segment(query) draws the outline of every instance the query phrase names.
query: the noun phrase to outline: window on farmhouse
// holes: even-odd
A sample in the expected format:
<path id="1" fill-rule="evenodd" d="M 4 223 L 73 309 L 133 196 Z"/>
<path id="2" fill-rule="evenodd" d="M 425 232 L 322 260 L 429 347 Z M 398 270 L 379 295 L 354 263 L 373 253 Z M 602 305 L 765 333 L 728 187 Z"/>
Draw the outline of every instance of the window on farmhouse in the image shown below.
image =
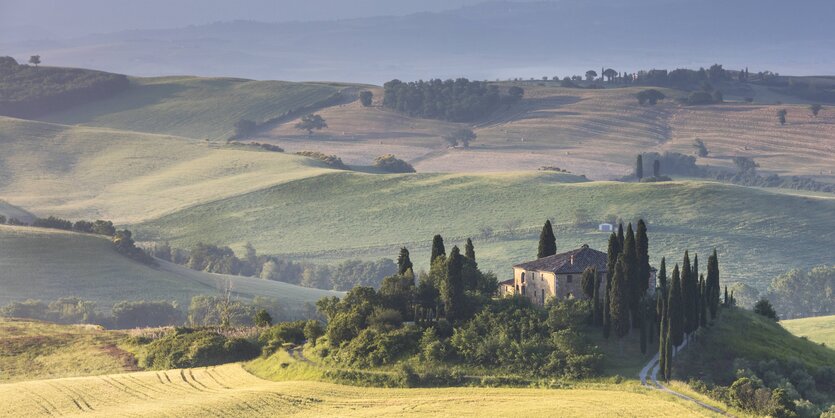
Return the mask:
<path id="1" fill-rule="evenodd" d="M 521 282 L 524 283 L 525 283 L 525 272 L 522 272 L 521 275 Z"/>
<path id="2" fill-rule="evenodd" d="M 567 275 L 566 280 L 567 283 L 572 283 L 573 278 L 571 274 Z"/>

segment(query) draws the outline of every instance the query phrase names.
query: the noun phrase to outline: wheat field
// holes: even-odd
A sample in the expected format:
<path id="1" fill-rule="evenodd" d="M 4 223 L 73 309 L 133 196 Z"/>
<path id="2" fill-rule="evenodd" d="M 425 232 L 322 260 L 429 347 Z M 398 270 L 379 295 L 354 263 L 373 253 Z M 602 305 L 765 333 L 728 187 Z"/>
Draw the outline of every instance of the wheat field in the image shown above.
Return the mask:
<path id="1" fill-rule="evenodd" d="M 535 417 L 546 416 L 584 417 L 599 416 L 646 416 L 667 417 L 690 416 L 713 416 L 695 405 L 663 393 L 639 388 L 633 384 L 603 385 L 573 389 L 449 388 L 429 389 L 387 389 L 352 387 L 318 382 L 271 382 L 254 377 L 237 364 L 216 367 L 109 375 L 24 382 L 0 385 L 0 416 L 15 417 L 56 416 L 141 416 L 192 417 L 218 416 L 231 417 L 256 416 L 339 416 L 344 417 L 409 416 L 456 417 L 501 416 Z"/>

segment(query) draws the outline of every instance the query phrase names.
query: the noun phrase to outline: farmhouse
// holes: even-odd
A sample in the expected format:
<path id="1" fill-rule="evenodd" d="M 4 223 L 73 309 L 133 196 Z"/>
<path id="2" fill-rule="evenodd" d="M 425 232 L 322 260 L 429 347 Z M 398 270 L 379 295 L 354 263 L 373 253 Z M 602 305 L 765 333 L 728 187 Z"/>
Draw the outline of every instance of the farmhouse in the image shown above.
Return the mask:
<path id="1" fill-rule="evenodd" d="M 582 290 L 581 275 L 586 268 L 595 267 L 601 283 L 601 295 L 604 286 L 607 269 L 607 253 L 595 250 L 585 244 L 578 249 L 519 264 L 513 266 L 514 278 L 500 283 L 500 292 L 504 295 L 521 295 L 527 297 L 535 304 L 544 305 L 547 300 L 551 298 L 565 299 L 578 298 L 586 298 Z M 654 292 L 656 279 L 656 269 L 651 268 L 648 291 Z"/>

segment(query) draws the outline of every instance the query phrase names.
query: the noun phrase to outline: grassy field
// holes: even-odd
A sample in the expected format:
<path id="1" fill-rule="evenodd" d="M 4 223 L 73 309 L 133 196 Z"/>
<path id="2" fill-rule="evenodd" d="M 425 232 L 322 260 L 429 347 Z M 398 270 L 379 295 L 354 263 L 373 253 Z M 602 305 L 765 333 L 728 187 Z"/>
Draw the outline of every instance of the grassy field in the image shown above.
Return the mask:
<path id="1" fill-rule="evenodd" d="M 835 349 L 835 316 L 825 316 L 821 317 L 814 317 L 780 321 L 781 325 L 795 335 L 805 337 L 815 342 L 826 344 L 826 346 Z"/>
<path id="2" fill-rule="evenodd" d="M 173 135 L 200 139 L 225 140 L 234 133 L 234 124 L 241 119 L 249 119 L 260 123 L 282 115 L 286 112 L 310 105 L 325 99 L 350 85 L 333 83 L 296 83 L 276 81 L 258 81 L 230 78 L 161 77 L 157 78 L 133 78 L 131 88 L 109 99 L 95 102 L 65 111 L 45 116 L 42 120 L 71 125 L 78 124 L 141 132 Z"/>
<path id="3" fill-rule="evenodd" d="M 335 416 L 358 417 L 385 416 L 508 416 L 533 417 L 552 415 L 577 417 L 621 415 L 625 413 L 631 416 L 714 416 L 692 404 L 663 393 L 639 388 L 634 384 L 611 385 L 604 384 L 572 389 L 445 388 L 439 389 L 382 389 L 353 387 L 317 382 L 284 381 L 276 382 L 260 379 L 246 372 L 239 364 L 207 368 L 135 373 L 29 382 L 0 385 L 0 402 L 7 406 L 0 414 L 6 416 L 84 415 L 89 416 L 239 416 Z"/>
<path id="4" fill-rule="evenodd" d="M 725 282 L 743 281 L 761 287 L 790 267 L 817 264 L 828 257 L 826 250 L 835 237 L 835 219 L 831 218 L 835 200 L 772 193 L 762 190 L 704 182 L 641 183 L 585 182 L 567 175 L 522 173 L 479 175 L 445 174 L 385 175 L 335 173 L 289 182 L 266 190 L 193 207 L 134 227 L 144 239 L 169 239 L 176 245 L 187 247 L 199 240 L 230 245 L 239 249 L 248 240 L 261 252 L 321 260 L 355 257 L 395 257 L 399 245 L 408 245 L 417 268 L 426 268 L 431 237 L 438 232 L 445 236 L 448 248 L 473 236 L 481 268 L 494 270 L 504 279 L 512 264 L 535 257 L 538 232 L 545 219 L 551 217 L 557 226 L 558 249 L 576 248 L 584 243 L 605 250 L 607 234 L 596 232 L 596 225 L 608 215 L 616 215 L 628 220 L 641 216 L 649 221 L 650 247 L 653 265 L 666 255 L 671 262 L 680 260 L 685 249 L 700 253 L 704 259 L 714 246 L 718 249 Z M 594 226 L 574 227 L 578 213 Z M 486 239 L 480 236 L 483 227 L 493 228 L 493 236 Z M 509 230 L 508 221 L 517 221 L 518 226 Z"/>
<path id="5" fill-rule="evenodd" d="M 159 268 L 152 268 L 129 259 L 116 252 L 109 241 L 103 237 L 36 228 L 0 226 L 0 304 L 4 305 L 14 300 L 37 299 L 49 301 L 66 296 L 77 296 L 83 299 L 95 301 L 100 309 L 108 311 L 114 303 L 124 300 L 177 300 L 181 307 L 187 307 L 192 296 L 200 294 L 218 294 L 230 281 L 234 294 L 245 300 L 260 296 L 278 299 L 289 312 L 299 309 L 307 302 L 314 302 L 325 296 L 338 295 L 342 293 L 301 287 L 284 283 L 250 278 L 196 272 L 183 267 L 163 262 Z"/>
<path id="6" fill-rule="evenodd" d="M 88 325 L 59 325 L 33 321 L 0 318 L 0 383 L 28 380 L 47 379 L 66 377 L 98 375 L 137 370 L 133 356 L 118 347 L 119 342 L 126 335 L 116 331 L 106 331 L 96 326 Z"/>
<path id="7" fill-rule="evenodd" d="M 8 202 L 33 212 L 39 216 L 56 215 L 73 219 L 110 219 L 118 223 L 134 222 L 151 218 L 199 203 L 211 201 L 256 190 L 286 181 L 328 172 L 311 159 L 261 150 L 251 147 L 226 147 L 184 138 L 137 133 L 98 128 L 75 127 L 7 118 L 0 118 L 0 185 L 0 195 Z"/>

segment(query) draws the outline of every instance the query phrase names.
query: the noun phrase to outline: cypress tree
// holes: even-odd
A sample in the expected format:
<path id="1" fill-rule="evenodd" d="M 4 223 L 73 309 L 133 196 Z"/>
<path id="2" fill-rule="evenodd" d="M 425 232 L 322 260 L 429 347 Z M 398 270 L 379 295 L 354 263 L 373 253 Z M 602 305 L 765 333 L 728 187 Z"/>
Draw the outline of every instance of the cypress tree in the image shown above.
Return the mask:
<path id="1" fill-rule="evenodd" d="M 670 317 L 667 321 L 667 335 L 665 339 L 665 362 L 663 372 L 664 380 L 669 381 L 672 375 L 672 367 L 674 352 L 674 341 L 672 337 L 672 322 Z"/>
<path id="2" fill-rule="evenodd" d="M 581 285 L 583 293 L 588 299 L 592 299 L 594 295 L 595 291 L 596 275 L 597 277 L 596 269 L 593 267 L 588 267 L 582 272 L 581 279 Z"/>
<path id="3" fill-rule="evenodd" d="M 666 263 L 664 256 L 661 261 L 661 262 L 658 272 L 657 277 L 658 284 L 657 282 L 657 287 L 665 292 L 667 287 Z"/>
<path id="4" fill-rule="evenodd" d="M 661 174 L 660 173 L 660 160 L 656 159 L 653 163 L 653 174 L 655 178 L 659 178 Z"/>
<path id="5" fill-rule="evenodd" d="M 408 249 L 405 247 L 401 247 L 400 252 L 398 256 L 397 262 L 398 266 L 398 274 L 402 275 L 406 273 L 407 270 L 413 269 L 413 265 L 410 259 L 410 255 Z"/>
<path id="6" fill-rule="evenodd" d="M 443 239 L 441 235 L 435 235 L 433 239 L 430 261 L 430 265 L 437 257 L 446 255 Z"/>
<path id="7" fill-rule="evenodd" d="M 647 326 L 647 339 L 648 343 L 653 343 L 655 336 L 655 331 L 657 324 L 657 317 L 655 313 L 655 300 L 646 296 L 642 305 L 642 310 L 645 314 L 643 323 L 641 324 Z"/>
<path id="8" fill-rule="evenodd" d="M 638 282 L 637 284 L 641 295 L 645 294 L 649 287 L 650 268 L 649 260 L 647 226 L 643 219 L 638 220 L 635 238 L 637 262 Z"/>
<path id="9" fill-rule="evenodd" d="M 539 240 L 538 253 L 537 258 L 541 258 L 555 255 L 557 250 L 555 237 L 550 220 L 546 220 L 541 232 Z"/>
<path id="10" fill-rule="evenodd" d="M 607 280 L 604 293 L 603 318 L 602 316 L 603 324 L 602 329 L 604 338 L 608 339 L 610 335 L 611 325 L 610 298 L 611 288 L 609 279 Z"/>
<path id="11" fill-rule="evenodd" d="M 623 226 L 622 221 L 620 224 L 619 222 L 618 230 L 617 234 L 619 247 L 621 252 L 624 246 L 624 241 L 625 239 Z"/>
<path id="12" fill-rule="evenodd" d="M 729 301 L 728 292 L 727 284 L 724 289 L 724 306 L 728 306 Z"/>
<path id="13" fill-rule="evenodd" d="M 639 307 L 641 287 L 638 281 L 638 261 L 636 249 L 636 241 L 634 231 L 630 222 L 627 228 L 622 254 L 624 261 L 625 280 L 627 291 L 626 297 L 630 312 L 632 328 L 638 328 L 640 325 L 640 316 Z"/>
<path id="14" fill-rule="evenodd" d="M 595 283 L 593 295 L 593 324 L 596 326 L 601 326 L 603 323 L 603 317 L 600 289 L 602 282 L 601 278 L 595 273 Z"/>
<path id="15" fill-rule="evenodd" d="M 672 278 L 669 288 L 669 293 L 666 308 L 669 324 L 669 331 L 668 335 L 671 340 L 671 345 L 675 347 L 680 346 L 684 338 L 684 315 L 681 280 L 678 265 L 676 264 L 673 269 Z"/>
<path id="16" fill-rule="evenodd" d="M 618 260 L 612 282 L 610 292 L 610 310 L 611 322 L 616 337 L 620 340 L 628 334 L 630 325 L 629 314 L 629 303 L 626 263 L 622 254 Z"/>
<path id="17" fill-rule="evenodd" d="M 465 245 L 465 257 L 474 262 L 476 261 L 476 258 L 473 243 L 471 239 L 472 238 L 468 238 Z"/>
<path id="18" fill-rule="evenodd" d="M 659 330 L 659 337 L 663 334 L 664 330 L 663 325 L 664 327 L 663 321 L 666 315 L 666 307 L 667 295 L 664 288 L 659 288 L 659 290 L 656 294 L 656 317 L 658 321 L 656 324 Z"/>
<path id="19" fill-rule="evenodd" d="M 683 312 L 684 324 L 683 332 L 688 335 L 694 331 L 698 322 L 698 309 L 695 303 L 697 295 L 695 290 L 697 286 L 692 285 L 697 280 L 692 277 L 692 270 L 688 251 L 685 251 L 684 259 L 681 274 L 681 292 L 683 303 Z"/>
<path id="20" fill-rule="evenodd" d="M 611 278 L 613 277 L 617 260 L 620 254 L 620 246 L 618 238 L 613 231 L 609 239 L 607 254 L 607 284 L 611 282 Z"/>
<path id="21" fill-rule="evenodd" d="M 454 246 L 446 263 L 446 276 L 441 295 L 444 305 L 447 320 L 453 321 L 459 318 L 463 309 L 464 287 L 462 272 L 463 262 L 458 246 Z"/>
<path id="22" fill-rule="evenodd" d="M 668 335 L 667 330 L 667 320 L 666 309 L 664 309 L 664 295 L 660 295 L 657 299 L 657 311 L 660 312 L 659 331 L 659 369 L 662 375 L 664 379 L 666 366 L 667 348 Z"/>
<path id="23" fill-rule="evenodd" d="M 700 327 L 706 327 L 707 323 L 707 293 L 706 282 L 703 274 L 700 277 L 700 296 L 699 309 L 700 307 L 699 316 L 699 323 Z"/>
<path id="24" fill-rule="evenodd" d="M 638 154 L 636 161 L 635 174 L 637 179 L 640 180 L 643 178 L 643 166 L 642 155 Z"/>
<path id="25" fill-rule="evenodd" d="M 709 306 L 711 319 L 715 319 L 718 310 L 720 299 L 720 292 L 718 262 L 716 250 L 714 249 L 713 254 L 708 259 L 708 263 L 706 284 L 708 293 L 707 297 Z"/>

